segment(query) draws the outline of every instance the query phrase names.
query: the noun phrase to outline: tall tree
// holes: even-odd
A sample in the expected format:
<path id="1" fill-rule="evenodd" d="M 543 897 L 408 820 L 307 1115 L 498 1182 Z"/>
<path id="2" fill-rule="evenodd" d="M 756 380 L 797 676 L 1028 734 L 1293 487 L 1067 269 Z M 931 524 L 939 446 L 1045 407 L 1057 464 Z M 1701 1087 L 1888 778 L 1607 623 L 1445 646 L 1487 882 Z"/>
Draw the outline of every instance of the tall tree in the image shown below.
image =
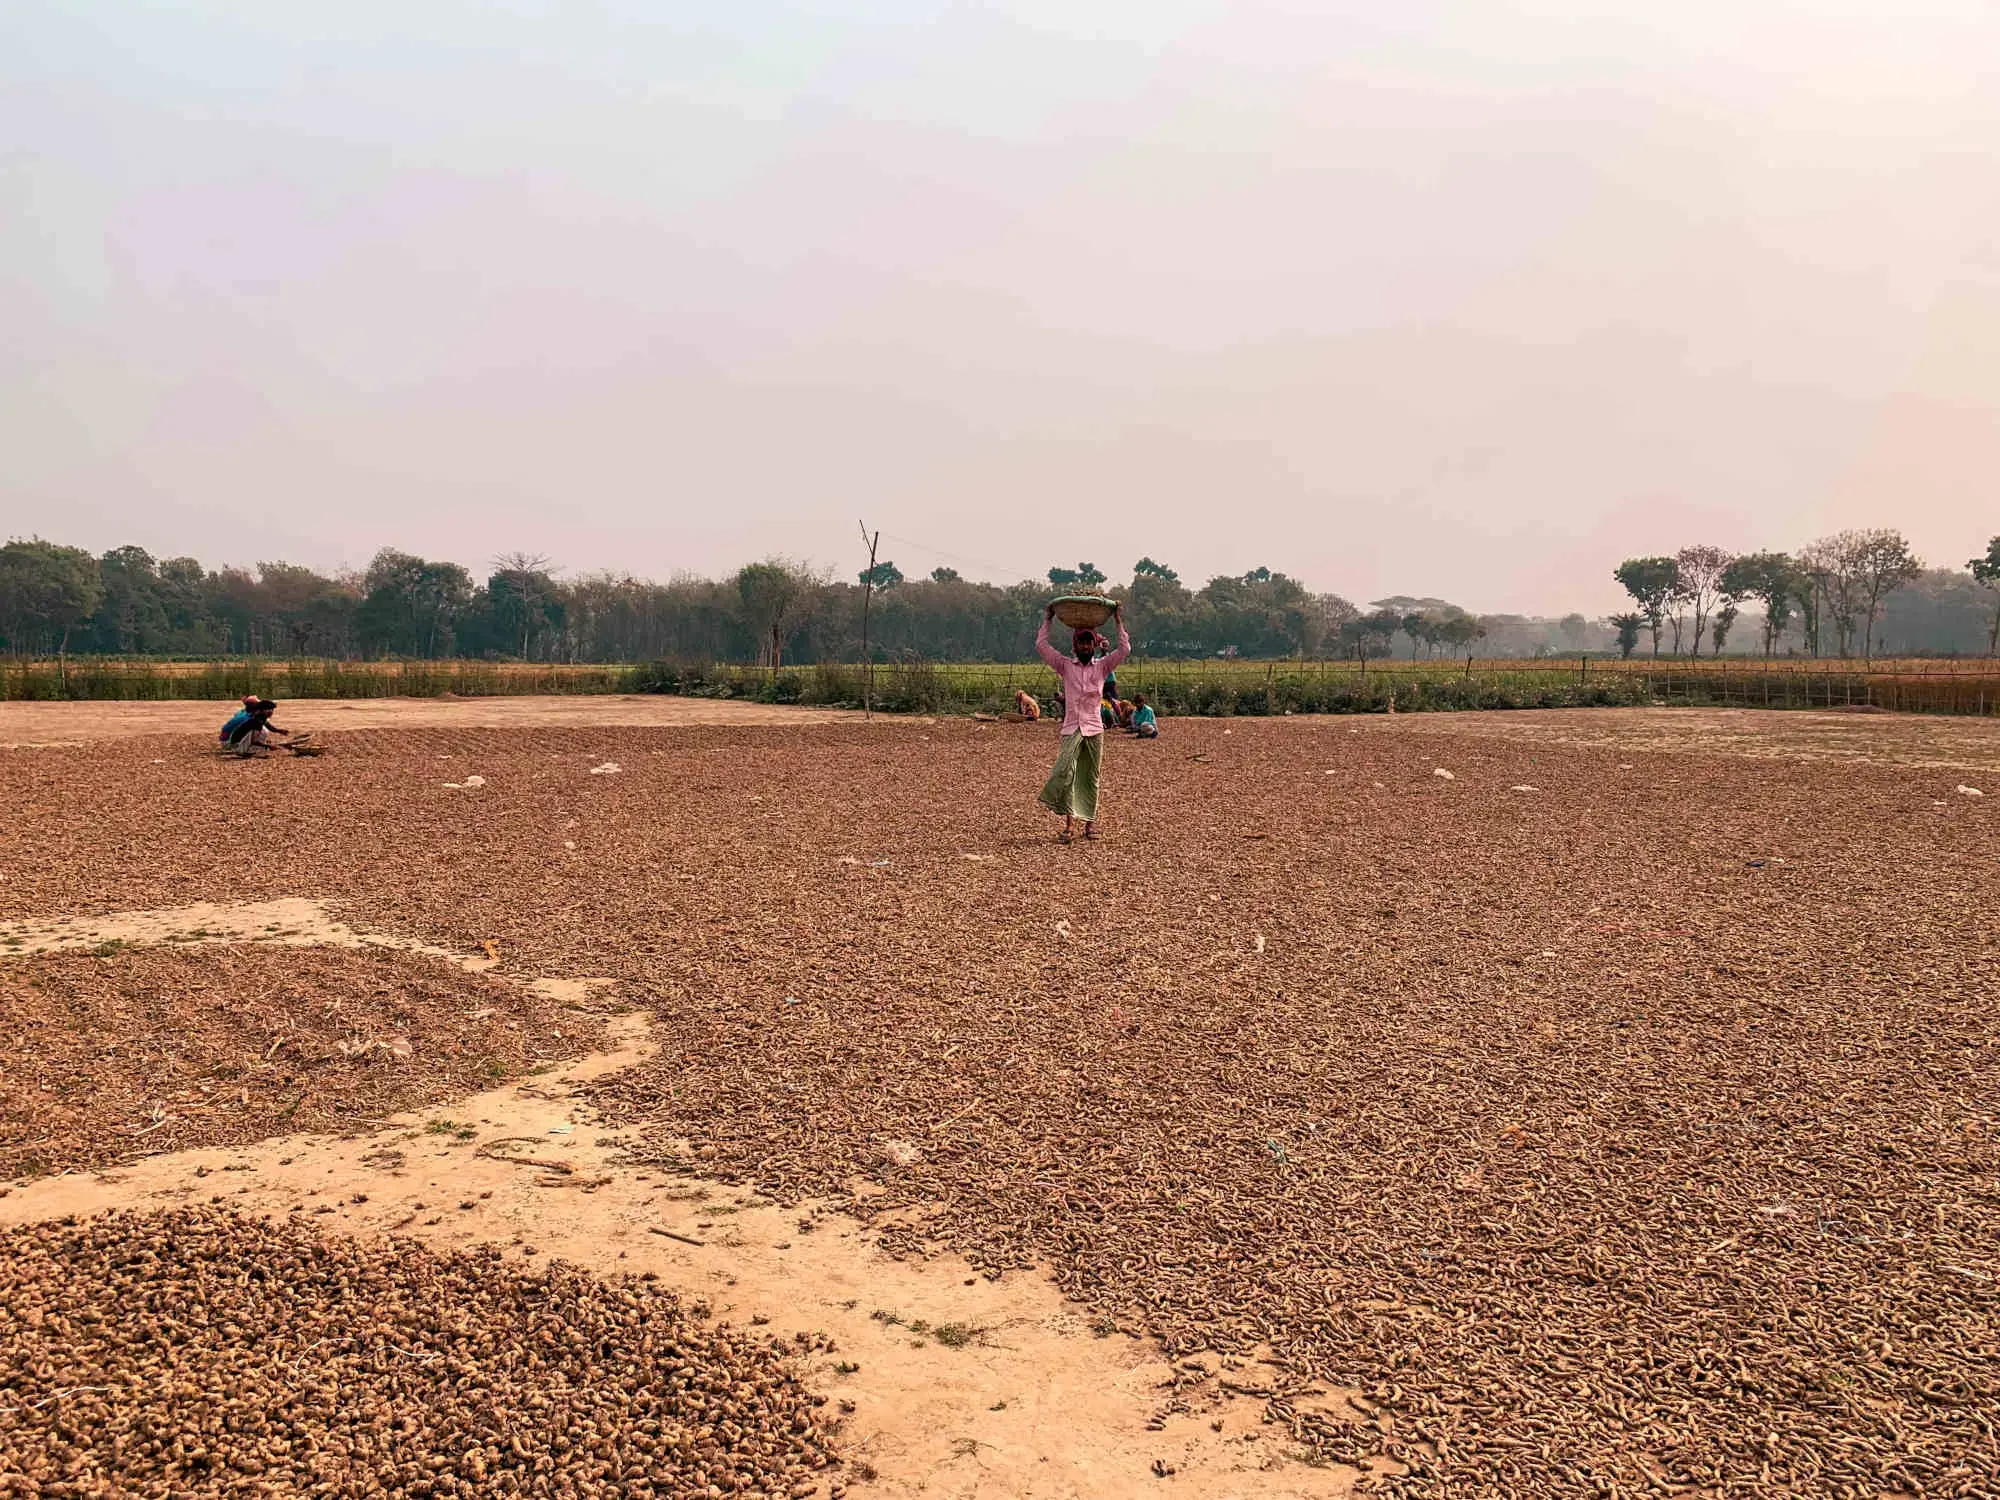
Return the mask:
<path id="1" fill-rule="evenodd" d="M 104 592 L 98 560 L 84 549 L 56 545 L 37 539 L 11 541 L 0 548 L 0 623 L 12 648 L 28 653 L 41 644 L 53 644 L 59 656 L 66 655 L 71 633 L 95 613 Z"/>
<path id="2" fill-rule="evenodd" d="M 1864 605 L 1863 565 L 1864 533 L 1848 530 L 1817 540 L 1802 551 L 1800 560 L 1815 583 L 1821 617 L 1833 626 L 1837 656 L 1850 657 L 1854 636 Z"/>
<path id="3" fill-rule="evenodd" d="M 941 583 L 956 583 L 962 581 L 962 575 L 955 569 L 945 566 L 940 566 L 933 569 L 930 577 L 932 582 Z"/>
<path id="4" fill-rule="evenodd" d="M 487 613 L 492 625 L 494 642 L 502 651 L 524 661 L 535 659 L 537 643 L 541 643 L 543 656 L 552 655 L 563 632 L 565 613 L 562 593 L 547 556 L 517 551 L 496 557 L 487 584 Z"/>
<path id="5" fill-rule="evenodd" d="M 1091 562 L 1080 562 L 1075 568 L 1051 567 L 1046 574 L 1052 586 L 1062 588 L 1080 587 L 1094 589 L 1107 582 L 1107 576 Z"/>
<path id="6" fill-rule="evenodd" d="M 90 651 L 132 653 L 165 650 L 167 628 L 158 564 L 144 548 L 128 545 L 106 551 L 98 561 L 103 594 L 87 632 L 80 639 Z"/>
<path id="7" fill-rule="evenodd" d="M 260 563 L 257 582 L 249 597 L 250 612 L 265 648 L 281 644 L 302 655 L 315 646 L 331 652 L 344 643 L 346 620 L 355 602 L 337 583 L 312 568 L 278 561 Z"/>
<path id="8" fill-rule="evenodd" d="M 1454 606 L 1450 606 L 1434 615 L 1431 628 L 1436 641 L 1454 651 L 1467 650 L 1488 635 L 1488 622 Z"/>
<path id="9" fill-rule="evenodd" d="M 803 568 L 784 559 L 773 559 L 743 567 L 736 577 L 737 590 L 745 622 L 768 648 L 768 658 L 773 675 L 781 668 L 785 641 L 810 610 L 820 581 Z"/>
<path id="10" fill-rule="evenodd" d="M 1677 560 L 1671 557 L 1630 558 L 1614 569 L 1613 577 L 1635 601 L 1651 635 L 1654 656 L 1658 657 L 1661 632 L 1669 610 L 1675 601 L 1679 585 Z"/>
<path id="11" fill-rule="evenodd" d="M 1127 597 L 1130 607 L 1126 613 L 1134 619 L 1135 643 L 1147 655 L 1182 656 L 1201 651 L 1206 645 L 1196 596 L 1177 578 L 1136 570 Z"/>
<path id="12" fill-rule="evenodd" d="M 1720 590 L 1725 602 L 1736 603 L 1748 598 L 1757 598 L 1764 610 L 1763 642 L 1764 654 L 1769 657 L 1789 624 L 1795 602 L 1800 592 L 1811 590 L 1811 580 L 1787 554 L 1780 552 L 1762 552 L 1739 556 L 1731 561 L 1720 582 Z"/>
<path id="13" fill-rule="evenodd" d="M 357 625 L 367 643 L 386 653 L 435 658 L 451 652 L 453 623 L 471 601 L 475 590 L 470 573 L 461 564 L 434 562 L 387 547 L 376 554 L 362 580 L 366 595 L 357 614 Z"/>
<path id="14" fill-rule="evenodd" d="M 1615 632 L 1616 643 L 1623 659 L 1629 659 L 1638 643 L 1641 630 L 1645 622 L 1645 617 L 1635 611 L 1610 616 L 1608 623 Z"/>
<path id="15" fill-rule="evenodd" d="M 865 586 L 872 584 L 875 590 L 884 590 L 905 581 L 905 576 L 893 561 L 883 560 L 860 572 L 857 581 Z"/>
<path id="16" fill-rule="evenodd" d="M 1175 570 L 1159 563 L 1148 557 L 1142 557 L 1134 566 L 1133 570 L 1135 578 L 1147 577 L 1159 579 L 1166 582 L 1177 582 L 1179 576 Z"/>
<path id="17" fill-rule="evenodd" d="M 1858 532 L 1853 558 L 1858 590 L 1863 606 L 1864 630 L 1864 660 L 1872 660 L 1873 631 L 1885 597 L 1921 574 L 1923 565 L 1900 532 L 1886 528 Z"/>
<path id="18" fill-rule="evenodd" d="M 1327 593 L 1311 597 L 1306 613 L 1307 633 L 1301 644 L 1302 652 L 1317 656 L 1331 646 L 1339 646 L 1344 628 L 1359 616 L 1359 610 L 1351 601 L 1337 594 Z"/>
<path id="19" fill-rule="evenodd" d="M 1342 641 L 1364 664 L 1370 656 L 1385 654 L 1389 651 L 1394 636 L 1401 627 L 1401 616 L 1394 608 L 1378 607 L 1367 614 L 1358 616 L 1345 624 L 1341 630 Z"/>
<path id="20" fill-rule="evenodd" d="M 1995 593 L 1992 618 L 1988 631 L 1987 652 L 1989 657 L 2000 654 L 2000 535 L 1990 540 L 1986 556 L 1972 559 L 1967 564 L 1975 580 Z"/>
<path id="21" fill-rule="evenodd" d="M 1801 628 L 1807 651 L 1815 658 L 1821 656 L 1828 574 L 1824 560 L 1809 547 L 1799 553 L 1793 578 L 1793 597 L 1798 606 Z"/>
<path id="22" fill-rule="evenodd" d="M 1195 623 L 1211 649 L 1234 649 L 1240 654 L 1270 657 L 1299 654 L 1309 632 L 1309 618 L 1314 612 L 1311 595 L 1297 580 L 1262 567 L 1240 576 L 1221 576 L 1210 580 L 1195 599 Z"/>
<path id="23" fill-rule="evenodd" d="M 1692 618 L 1691 656 L 1698 656 L 1710 612 L 1717 604 L 1721 582 L 1731 560 L 1731 554 L 1718 547 L 1701 543 L 1681 549 L 1675 559 L 1678 597 L 1690 607 Z"/>
<path id="24" fill-rule="evenodd" d="M 1739 613 L 1739 600 L 1724 595 L 1716 605 L 1711 624 L 1713 654 L 1718 657 L 1722 655 L 1726 639 Z"/>

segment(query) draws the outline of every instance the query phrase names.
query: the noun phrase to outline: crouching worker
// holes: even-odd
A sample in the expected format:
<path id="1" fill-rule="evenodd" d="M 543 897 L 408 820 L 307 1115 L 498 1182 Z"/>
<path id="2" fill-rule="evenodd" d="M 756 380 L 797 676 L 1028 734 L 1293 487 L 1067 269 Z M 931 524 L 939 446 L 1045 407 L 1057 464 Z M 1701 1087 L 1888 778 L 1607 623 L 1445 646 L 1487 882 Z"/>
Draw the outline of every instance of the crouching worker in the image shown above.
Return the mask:
<path id="1" fill-rule="evenodd" d="M 1131 701 L 1133 709 L 1128 727 L 1128 733 L 1141 739 L 1156 739 L 1159 734 L 1155 712 L 1142 694 L 1135 694 Z"/>
<path id="2" fill-rule="evenodd" d="M 1024 721 L 1035 722 L 1041 718 L 1041 708 L 1036 698 L 1024 689 L 1018 689 L 1015 696 L 1016 710 Z"/>
<path id="3" fill-rule="evenodd" d="M 251 756 L 261 749 L 267 750 L 273 745 L 273 735 L 290 735 L 271 721 L 277 706 L 276 701 L 251 695 L 244 699 L 242 708 L 225 724 L 218 739 L 223 750 L 245 758 Z"/>

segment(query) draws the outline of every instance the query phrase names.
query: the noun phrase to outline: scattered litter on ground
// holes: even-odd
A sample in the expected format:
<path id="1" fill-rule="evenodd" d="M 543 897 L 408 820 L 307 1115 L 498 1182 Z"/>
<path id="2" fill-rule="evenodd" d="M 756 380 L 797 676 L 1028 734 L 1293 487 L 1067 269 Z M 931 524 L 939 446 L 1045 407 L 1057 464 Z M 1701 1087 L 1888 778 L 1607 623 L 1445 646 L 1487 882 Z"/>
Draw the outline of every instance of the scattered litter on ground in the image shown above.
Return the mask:
<path id="1" fill-rule="evenodd" d="M 876 1142 L 877 1153 L 882 1159 L 895 1166 L 906 1167 L 915 1163 L 924 1155 L 919 1148 L 903 1140 L 892 1138 L 878 1138 Z"/>

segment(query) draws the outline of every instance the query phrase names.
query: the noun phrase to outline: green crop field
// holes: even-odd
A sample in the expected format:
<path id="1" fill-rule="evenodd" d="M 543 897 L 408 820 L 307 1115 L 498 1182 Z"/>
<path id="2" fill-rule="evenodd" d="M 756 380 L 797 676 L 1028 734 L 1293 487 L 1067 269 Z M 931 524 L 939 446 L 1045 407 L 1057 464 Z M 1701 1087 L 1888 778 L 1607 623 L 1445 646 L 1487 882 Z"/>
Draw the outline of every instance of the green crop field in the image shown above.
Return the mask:
<path id="1" fill-rule="evenodd" d="M 1612 659 L 1548 659 L 1316 661 L 1132 660 L 1118 673 L 1121 694 L 1144 693 L 1162 714 L 1207 716 L 1684 704 L 1782 708 L 1856 708 L 1971 715 L 2000 715 L 2000 663 L 1990 660 Z M 810 664 L 779 669 L 727 664 L 555 665 L 469 661 L 290 661 L 174 662 L 122 658 L 78 658 L 67 661 L 0 662 L 0 698 L 57 700 L 226 699 L 257 691 L 281 699 L 648 693 L 859 707 L 866 699 L 883 712 L 1005 712 L 1021 688 L 1047 701 L 1054 679 L 1041 663 L 954 663 Z"/>

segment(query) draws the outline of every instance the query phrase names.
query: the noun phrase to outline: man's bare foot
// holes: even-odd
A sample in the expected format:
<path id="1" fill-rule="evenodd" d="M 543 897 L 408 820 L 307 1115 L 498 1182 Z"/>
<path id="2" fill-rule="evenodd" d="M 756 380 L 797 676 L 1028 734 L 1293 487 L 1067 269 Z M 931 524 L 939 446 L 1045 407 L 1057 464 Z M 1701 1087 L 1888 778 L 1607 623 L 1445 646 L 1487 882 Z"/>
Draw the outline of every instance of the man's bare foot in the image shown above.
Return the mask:
<path id="1" fill-rule="evenodd" d="M 1098 835 L 1093 822 L 1087 822 L 1084 831 L 1084 839 L 1091 841 L 1097 841 Z"/>

